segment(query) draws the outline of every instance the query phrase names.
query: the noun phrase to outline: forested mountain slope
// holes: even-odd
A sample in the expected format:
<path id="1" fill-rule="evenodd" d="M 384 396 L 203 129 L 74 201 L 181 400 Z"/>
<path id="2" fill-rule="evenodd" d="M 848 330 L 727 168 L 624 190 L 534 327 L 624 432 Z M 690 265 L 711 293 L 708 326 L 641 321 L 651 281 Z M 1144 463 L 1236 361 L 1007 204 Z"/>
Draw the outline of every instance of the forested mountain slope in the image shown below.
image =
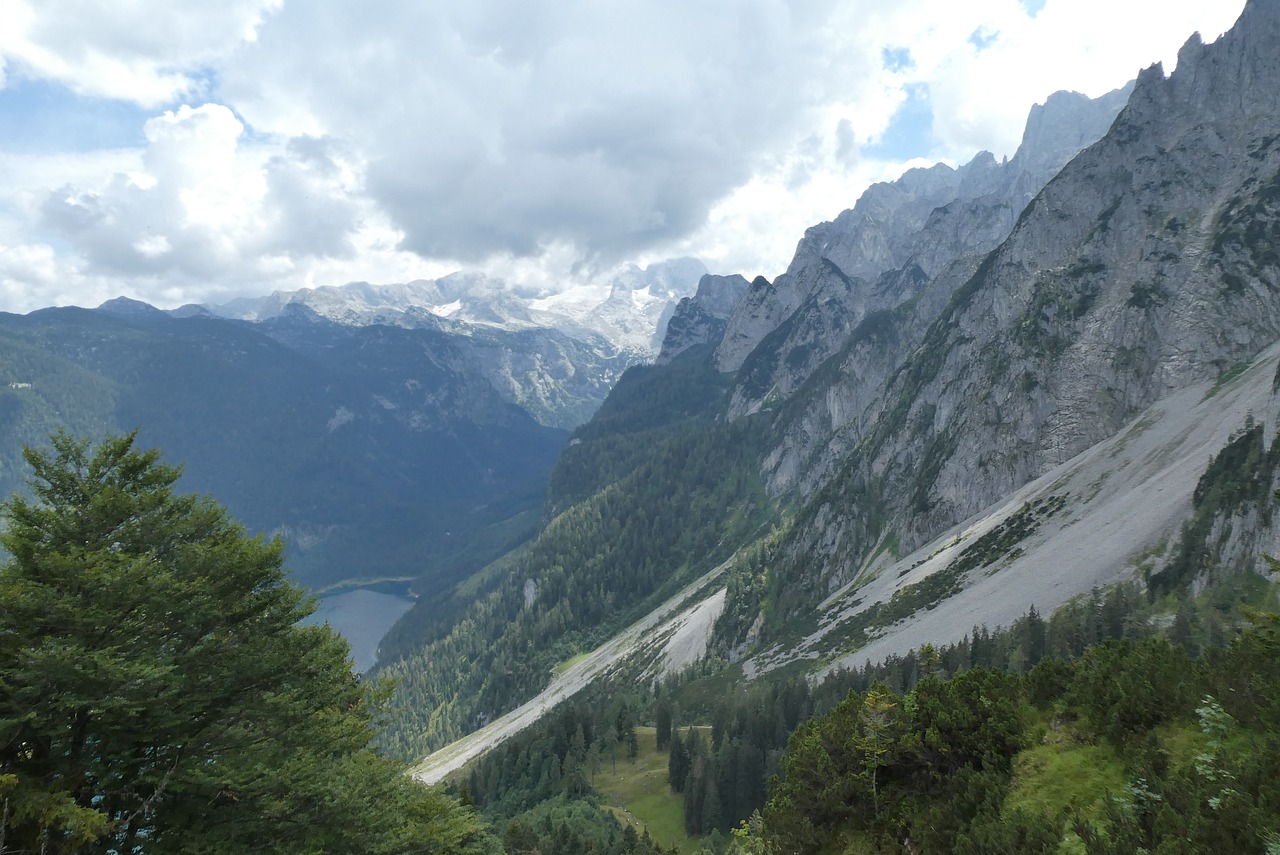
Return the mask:
<path id="1" fill-rule="evenodd" d="M 1178 69 L 1167 77 L 1158 66 L 1141 73 L 1126 105 L 1101 139 L 1068 161 L 1000 233 L 991 212 L 1015 205 L 1009 185 L 929 207 L 929 174 L 872 190 L 859 211 L 815 229 L 802 242 L 789 275 L 755 281 L 727 321 L 722 341 L 691 349 L 620 384 L 594 421 L 580 430 L 552 476 L 547 529 L 531 551 L 508 556 L 403 639 L 404 664 L 389 669 L 410 683 L 417 673 L 432 674 L 407 694 L 413 720 L 398 736 L 397 748 L 437 744 L 451 729 L 472 729 L 545 683 L 546 668 L 596 644 L 654 600 L 645 598 L 735 553 L 725 583 L 723 612 L 708 642 L 706 667 L 759 671 L 802 654 L 804 658 L 856 657 L 879 634 L 884 653 L 919 645 L 928 631 L 950 639 L 978 624 L 1006 621 L 1043 595 L 1056 601 L 1144 569 L 1159 576 L 1166 563 L 1141 561 L 1142 549 L 1164 542 L 1204 511 L 1195 486 L 1206 461 L 1242 436 L 1260 437 L 1258 485 L 1273 477 L 1265 465 L 1274 430 L 1270 359 L 1253 363 L 1280 335 L 1276 182 L 1280 182 L 1280 8 L 1271 3 L 1249 3 L 1238 26 L 1213 45 L 1192 38 L 1181 52 Z M 1231 560 L 1247 563 L 1267 545 L 1247 502 L 1219 514 L 1212 527 L 1232 526 Z M 1070 521 L 1094 515 L 1121 519 L 1133 507 L 1142 525 L 1095 528 L 1085 561 L 1054 562 L 1054 550 L 1071 548 Z M 908 194 L 918 231 L 895 242 L 868 230 L 869 211 Z M 1097 449 L 1069 473 L 1069 484 L 1046 474 L 1126 430 L 1145 457 L 1123 457 L 1125 438 Z M 1002 175 L 1015 162 L 970 165 L 964 174 Z M 1211 569 L 1177 560 L 1180 585 Z M 1149 430 L 1142 417 L 1179 423 L 1176 436 Z M 956 598 L 931 621 L 898 623 Z M 852 274 L 856 262 L 881 265 L 874 280 Z M 1140 509 L 1165 478 L 1173 493 Z M 898 253 L 858 255 L 851 248 L 898 247 Z M 469 612 L 462 601 L 480 591 L 494 591 Z M 738 450 L 732 462 L 713 450 L 732 440 Z M 1110 475 L 1108 453 L 1131 471 Z M 461 682 L 446 663 L 468 662 Z M 565 538 L 570 519 L 591 521 Z M 965 238 L 947 245 L 936 228 Z M 984 596 L 982 585 L 1001 587 L 1001 597 Z M 627 551 L 595 566 L 621 543 Z"/>
<path id="2" fill-rule="evenodd" d="M 539 425 L 528 413 L 507 402 L 466 361 L 452 337 L 436 330 L 341 326 L 306 315 L 286 316 L 263 326 L 206 317 L 175 318 L 146 306 L 115 303 L 101 310 L 49 309 L 22 316 L 0 314 L 0 491 L 21 487 L 21 444 L 43 445 L 56 427 L 91 435 L 138 428 L 140 441 L 162 447 L 185 467 L 183 485 L 221 496 L 240 520 L 256 531 L 282 534 L 289 546 L 289 565 L 300 581 L 315 586 L 369 577 L 423 578 L 445 585 L 486 562 L 533 529 L 547 471 L 565 442 L 565 432 Z"/>
<path id="3" fill-rule="evenodd" d="M 462 735 L 516 705 L 545 685 L 549 668 L 599 644 L 684 583 L 736 553 L 760 557 L 750 545 L 760 539 L 772 544 L 804 497 L 783 491 L 765 494 L 766 453 L 780 438 L 773 409 L 739 405 L 766 365 L 785 365 L 789 377 L 841 344 L 834 330 L 847 334 L 865 313 L 896 304 L 930 282 L 920 264 L 949 274 L 978 265 L 975 258 L 1005 235 L 1032 193 L 1088 139 L 1078 135 L 1104 132 L 1127 89 L 1094 101 L 1062 92 L 1033 113 L 1024 147 L 1014 159 L 999 165 L 987 154 L 958 171 L 942 165 L 872 189 L 852 214 L 809 232 L 789 273 L 774 284 L 735 277 L 704 277 L 694 298 L 683 301 L 672 319 L 660 366 L 629 370 L 591 421 L 577 430 L 552 473 L 546 508 L 546 528 L 534 543 L 507 556 L 455 591 L 419 603 L 384 640 L 381 672 L 398 679 L 404 712 L 388 739 L 396 751 L 412 755 Z M 760 325 L 755 308 L 800 289 L 800 307 L 754 349 L 739 372 L 723 372 L 728 336 L 741 343 Z M 859 274 L 898 262 L 906 265 L 879 276 L 891 295 L 883 299 L 861 279 L 851 279 L 821 253 L 827 249 L 852 266 L 857 245 L 873 246 L 878 239 L 894 249 L 857 260 Z M 1045 126 L 1070 125 L 1071 134 L 1041 134 Z M 888 227 L 872 226 L 886 210 L 892 211 Z M 734 616 L 755 604 L 733 601 Z M 944 247 L 936 244 L 943 232 L 952 235 Z M 822 319 L 816 334 L 809 321 Z"/>
<path id="4" fill-rule="evenodd" d="M 552 475 L 547 505 L 550 520 L 538 536 L 437 601 L 420 600 L 384 640 L 378 674 L 395 678 L 402 713 L 387 735 L 387 746 L 407 756 L 419 756 L 472 730 L 541 690 L 554 666 L 598 645 L 765 531 L 776 515 L 756 475 L 761 439 L 752 420 L 715 421 L 714 408 L 722 397 L 725 379 L 711 368 L 707 348 L 690 350 L 665 368 L 630 368 L 592 422 L 577 431 Z"/>

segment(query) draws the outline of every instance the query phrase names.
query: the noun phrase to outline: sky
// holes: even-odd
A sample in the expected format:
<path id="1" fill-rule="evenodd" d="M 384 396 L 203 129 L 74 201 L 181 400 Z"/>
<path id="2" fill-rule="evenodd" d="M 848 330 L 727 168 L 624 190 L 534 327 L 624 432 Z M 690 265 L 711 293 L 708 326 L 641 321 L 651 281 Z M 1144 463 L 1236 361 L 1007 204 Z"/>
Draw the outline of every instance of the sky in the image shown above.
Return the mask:
<path id="1" fill-rule="evenodd" d="M 1235 23 L 1245 0 L 418 0 L 126 0 L 0 0 L 0 311 L 23 312 L 51 305 L 93 306 L 121 294 L 166 308 L 352 281 L 392 283 L 474 269 L 547 293 L 605 278 L 618 267 L 691 254 L 717 273 L 774 276 L 784 271 L 805 228 L 851 207 L 869 183 L 895 178 L 912 165 L 965 162 L 982 149 L 1012 157 L 1029 108 L 1061 88 L 1101 96 L 1157 61 L 1171 72 L 1179 48 L 1194 31 L 1210 42 Z"/>

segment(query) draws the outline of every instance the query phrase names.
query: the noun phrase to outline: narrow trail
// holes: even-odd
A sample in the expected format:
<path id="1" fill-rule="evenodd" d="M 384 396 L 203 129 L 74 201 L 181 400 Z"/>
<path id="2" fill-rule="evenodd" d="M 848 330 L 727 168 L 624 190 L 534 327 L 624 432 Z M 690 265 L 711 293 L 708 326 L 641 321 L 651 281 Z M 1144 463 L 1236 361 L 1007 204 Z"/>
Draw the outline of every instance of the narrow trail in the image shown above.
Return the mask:
<path id="1" fill-rule="evenodd" d="M 722 575 L 734 558 L 730 558 L 685 587 L 641 619 L 555 677 L 542 692 L 524 704 L 465 737 L 431 754 L 414 767 L 411 773 L 417 780 L 433 785 L 535 722 L 558 704 L 576 694 L 620 660 L 628 656 L 653 639 L 661 627 L 699 606 L 701 600 L 690 600 Z"/>

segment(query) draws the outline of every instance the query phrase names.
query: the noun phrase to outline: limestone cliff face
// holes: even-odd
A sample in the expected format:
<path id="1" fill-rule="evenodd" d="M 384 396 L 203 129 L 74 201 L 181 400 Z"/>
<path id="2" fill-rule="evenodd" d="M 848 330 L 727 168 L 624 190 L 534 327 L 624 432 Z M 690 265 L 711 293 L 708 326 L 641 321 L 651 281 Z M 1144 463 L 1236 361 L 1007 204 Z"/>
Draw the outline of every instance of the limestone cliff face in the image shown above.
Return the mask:
<path id="1" fill-rule="evenodd" d="M 679 354 L 692 347 L 718 341 L 726 328 L 728 319 L 750 286 L 742 275 L 720 276 L 707 274 L 701 278 L 694 296 L 681 299 L 667 325 L 660 353 L 656 360 L 656 364 L 667 364 Z"/>
<path id="2" fill-rule="evenodd" d="M 1031 113 L 1022 145 L 1013 159 L 1000 163 L 985 151 L 957 170 L 942 164 L 926 169 L 912 169 L 896 182 L 872 185 L 850 211 L 807 231 L 788 270 L 773 283 L 758 279 L 731 317 L 715 356 L 721 371 L 743 371 L 743 381 L 734 394 L 731 412 L 736 415 L 756 411 L 767 399 L 790 395 L 827 359 L 842 348 L 863 318 L 910 302 L 956 260 L 990 251 L 1008 235 L 1018 216 L 1033 196 L 1071 157 L 1105 131 L 1128 95 L 1128 87 L 1093 101 L 1074 93 L 1057 93 Z"/>
<path id="3" fill-rule="evenodd" d="M 782 440 L 770 460 L 772 487 L 778 491 L 822 487 L 792 545 L 793 555 L 808 557 L 804 581 L 818 593 L 852 577 L 884 528 L 892 526 L 903 549 L 922 542 L 1115 432 L 1139 410 L 1189 384 L 1216 376 L 1253 357 L 1280 336 L 1280 92 L 1280 3 L 1249 2 L 1238 25 L 1214 45 L 1194 37 L 1182 50 L 1176 72 L 1167 78 L 1158 65 L 1141 73 L 1129 102 L 1105 137 L 1073 159 L 1026 207 L 1007 239 L 966 278 L 954 264 L 949 282 L 932 279 L 920 293 L 954 291 L 935 318 L 923 299 L 856 327 L 834 361 L 779 412 Z"/>

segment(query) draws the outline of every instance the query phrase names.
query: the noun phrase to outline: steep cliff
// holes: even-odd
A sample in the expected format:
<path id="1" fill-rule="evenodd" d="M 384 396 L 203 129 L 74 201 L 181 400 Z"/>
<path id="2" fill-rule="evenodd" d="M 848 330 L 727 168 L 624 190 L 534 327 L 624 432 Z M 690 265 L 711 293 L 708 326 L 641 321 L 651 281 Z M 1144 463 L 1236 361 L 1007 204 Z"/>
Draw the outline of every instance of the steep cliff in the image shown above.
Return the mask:
<path id="1" fill-rule="evenodd" d="M 935 321 L 911 304 L 873 329 L 864 322 L 835 365 L 779 418 L 786 425 L 770 459 L 774 490 L 821 483 L 826 489 L 810 506 L 791 546 L 793 581 L 818 594 L 851 579 L 888 525 L 904 549 L 912 548 L 1119 430 L 1138 411 L 1182 388 L 1250 360 L 1280 336 L 1280 255 L 1280 108 L 1273 97 L 1280 80 L 1280 6 L 1251 2 L 1235 29 L 1210 46 L 1193 37 L 1184 47 L 1172 76 L 1156 65 L 1139 75 L 1132 97 L 1106 136 L 1071 161 L 1026 208 L 1009 236 L 954 293 Z M 928 324 L 918 346 L 912 335 Z"/>
<path id="2" fill-rule="evenodd" d="M 826 359 L 841 348 L 864 317 L 904 304 L 958 259 L 988 252 L 1004 239 L 1033 195 L 1079 150 L 1103 134 L 1128 96 L 1128 86 L 1092 101 L 1076 93 L 1058 92 L 1032 110 L 1022 143 L 1013 159 L 999 163 L 986 151 L 956 170 L 944 164 L 909 171 L 896 181 L 870 186 L 854 207 L 832 221 L 808 229 L 787 271 L 772 283 L 757 279 L 730 319 L 715 358 L 721 371 L 744 370 L 744 381 L 734 395 L 732 411 L 737 414 L 753 411 L 770 395 L 788 395 Z"/>
<path id="3" fill-rule="evenodd" d="M 693 347 L 719 341 L 735 308 L 751 286 L 742 275 L 720 276 L 707 274 L 702 277 L 694 296 L 681 299 L 667 325 L 660 352 L 656 360 L 657 364 L 667 364 L 678 355 Z"/>

